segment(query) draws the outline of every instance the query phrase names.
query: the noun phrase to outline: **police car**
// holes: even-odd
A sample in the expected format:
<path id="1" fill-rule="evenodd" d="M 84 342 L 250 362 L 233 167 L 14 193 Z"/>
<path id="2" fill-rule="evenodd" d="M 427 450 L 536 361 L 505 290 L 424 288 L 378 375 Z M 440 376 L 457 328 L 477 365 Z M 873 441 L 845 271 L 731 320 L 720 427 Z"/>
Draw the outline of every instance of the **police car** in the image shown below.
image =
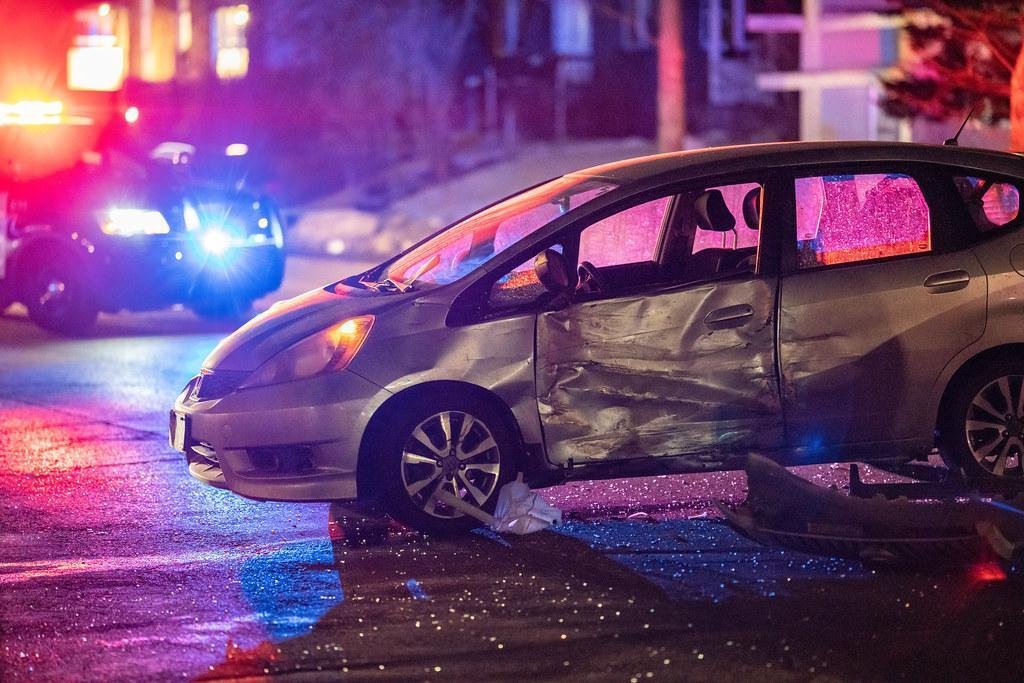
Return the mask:
<path id="1" fill-rule="evenodd" d="M 236 186 L 199 181 L 187 170 L 194 148 L 180 143 L 160 145 L 151 155 L 130 155 L 113 150 L 85 155 L 71 167 L 26 181 L 6 180 L 0 190 L 0 308 L 16 301 L 24 304 L 32 321 L 57 334 L 80 334 L 89 331 L 100 312 L 151 310 L 181 303 L 205 317 L 236 317 L 247 313 L 253 300 L 277 289 L 282 281 L 284 264 L 283 233 L 277 210 L 269 198 Z"/>

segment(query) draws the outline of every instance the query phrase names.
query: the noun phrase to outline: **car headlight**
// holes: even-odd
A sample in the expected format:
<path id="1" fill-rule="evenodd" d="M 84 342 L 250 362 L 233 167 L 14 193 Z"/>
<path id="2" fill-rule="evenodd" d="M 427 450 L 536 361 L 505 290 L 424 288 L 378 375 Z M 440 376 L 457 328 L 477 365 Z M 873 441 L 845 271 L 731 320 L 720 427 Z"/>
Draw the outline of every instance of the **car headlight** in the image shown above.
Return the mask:
<path id="1" fill-rule="evenodd" d="M 264 386 L 311 377 L 320 374 L 342 370 L 352 361 L 367 337 L 374 319 L 370 314 L 348 319 L 318 332 L 296 343 L 272 357 L 256 370 L 242 386 L 247 387 Z"/>
<path id="2" fill-rule="evenodd" d="M 161 212 L 153 210 L 129 209 L 112 209 L 100 215 L 101 229 L 105 234 L 124 236 L 169 234 L 170 227 L 166 219 Z"/>

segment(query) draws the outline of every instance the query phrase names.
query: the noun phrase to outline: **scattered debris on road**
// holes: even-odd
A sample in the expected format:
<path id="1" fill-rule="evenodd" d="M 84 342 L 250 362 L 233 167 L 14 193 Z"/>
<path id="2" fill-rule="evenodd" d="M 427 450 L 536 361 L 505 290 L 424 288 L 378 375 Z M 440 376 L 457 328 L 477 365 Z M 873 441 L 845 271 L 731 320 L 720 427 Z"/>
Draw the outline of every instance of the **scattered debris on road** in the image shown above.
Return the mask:
<path id="1" fill-rule="evenodd" d="M 723 505 L 720 509 L 730 525 L 742 534 L 764 545 L 776 545 L 812 554 L 851 557 L 872 565 L 941 565 L 969 563 L 996 555 L 1005 560 L 1019 558 L 1024 551 L 1024 511 L 1019 506 L 1021 497 L 1005 501 L 984 499 L 965 488 L 954 488 L 951 482 L 903 484 L 863 484 L 855 467 L 851 471 L 851 496 L 817 486 L 763 457 L 751 455 L 747 463 L 748 495 L 746 501 L 734 508 Z M 896 493 L 899 497 L 886 497 L 886 493 Z"/>

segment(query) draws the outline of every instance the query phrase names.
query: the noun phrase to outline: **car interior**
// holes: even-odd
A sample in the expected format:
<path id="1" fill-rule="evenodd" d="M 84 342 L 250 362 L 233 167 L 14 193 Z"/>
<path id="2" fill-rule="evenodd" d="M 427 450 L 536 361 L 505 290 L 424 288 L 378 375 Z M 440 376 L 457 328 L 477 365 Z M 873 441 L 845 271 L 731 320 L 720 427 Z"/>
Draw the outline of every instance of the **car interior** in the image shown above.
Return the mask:
<path id="1" fill-rule="evenodd" d="M 652 283 L 677 284 L 699 282 L 754 271 L 757 251 L 757 246 L 739 246 L 738 222 L 719 188 L 713 188 L 697 193 L 690 202 L 685 194 L 676 198 L 675 207 L 667 212 L 665 219 L 668 223 L 661 263 L 650 260 L 626 264 L 597 267 L 586 261 L 580 263 L 580 276 L 577 291 L 585 298 L 595 294 L 624 293 Z M 740 207 L 741 217 L 746 228 L 755 231 L 759 230 L 762 189 L 758 185 L 745 192 Z M 722 247 L 701 248 L 694 252 L 697 229 L 722 235 Z"/>
<path id="2" fill-rule="evenodd" d="M 757 232 L 760 226 L 763 188 L 755 182 L 686 192 L 672 198 L 660 219 L 661 248 L 654 259 L 599 265 L 586 260 L 581 261 L 575 272 L 568 276 L 573 301 L 583 301 L 625 295 L 656 285 L 672 286 L 707 281 L 755 271 Z M 523 263 L 491 286 L 487 304 L 492 311 L 507 311 L 542 300 L 551 302 L 541 278 L 560 281 L 550 276 L 552 262 L 561 259 L 562 247 L 557 246 L 555 255 L 549 248 L 527 263 Z M 632 227 L 627 220 L 620 226 L 626 230 Z M 721 246 L 706 246 L 710 242 Z"/>

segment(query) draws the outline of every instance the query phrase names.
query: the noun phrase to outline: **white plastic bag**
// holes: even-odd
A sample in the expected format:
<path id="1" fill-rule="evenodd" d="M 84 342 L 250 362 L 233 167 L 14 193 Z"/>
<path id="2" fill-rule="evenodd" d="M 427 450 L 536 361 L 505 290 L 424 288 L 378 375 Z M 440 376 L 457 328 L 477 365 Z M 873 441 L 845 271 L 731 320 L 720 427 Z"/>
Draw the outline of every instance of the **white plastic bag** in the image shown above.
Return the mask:
<path id="1" fill-rule="evenodd" d="M 546 502 L 523 482 L 521 472 L 516 480 L 505 485 L 500 489 L 494 515 L 489 514 L 444 490 L 434 493 L 436 497 L 452 507 L 487 524 L 496 532 L 524 535 L 562 524 L 561 511 Z"/>
<path id="2" fill-rule="evenodd" d="M 516 480 L 505 485 L 500 489 L 495 511 L 490 527 L 496 532 L 522 535 L 539 531 L 553 525 L 558 527 L 562 522 L 560 510 L 550 505 L 524 483 L 520 474 Z"/>

